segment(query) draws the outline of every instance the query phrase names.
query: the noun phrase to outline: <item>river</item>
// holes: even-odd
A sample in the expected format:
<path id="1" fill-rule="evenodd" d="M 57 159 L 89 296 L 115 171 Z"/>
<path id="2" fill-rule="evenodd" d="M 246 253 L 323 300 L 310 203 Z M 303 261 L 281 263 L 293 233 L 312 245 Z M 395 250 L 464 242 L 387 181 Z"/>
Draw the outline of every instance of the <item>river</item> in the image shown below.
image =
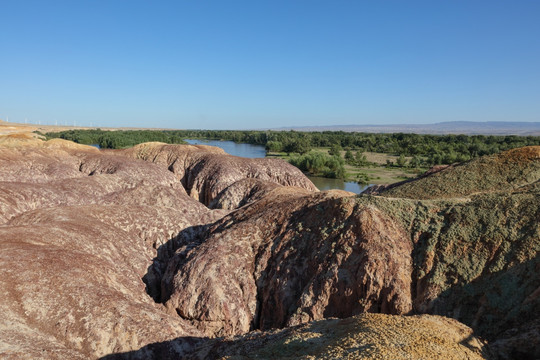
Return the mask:
<path id="1" fill-rule="evenodd" d="M 262 158 L 266 157 L 266 151 L 264 146 L 241 143 L 236 143 L 232 141 L 210 140 L 206 140 L 186 139 L 187 143 L 195 145 L 199 144 L 215 146 L 221 148 L 226 152 L 231 155 L 249 158 Z M 319 190 L 324 190 L 337 189 L 344 190 L 356 193 L 360 193 L 371 185 L 361 185 L 355 182 L 344 182 L 344 180 L 310 176 L 308 175 L 309 178 Z"/>

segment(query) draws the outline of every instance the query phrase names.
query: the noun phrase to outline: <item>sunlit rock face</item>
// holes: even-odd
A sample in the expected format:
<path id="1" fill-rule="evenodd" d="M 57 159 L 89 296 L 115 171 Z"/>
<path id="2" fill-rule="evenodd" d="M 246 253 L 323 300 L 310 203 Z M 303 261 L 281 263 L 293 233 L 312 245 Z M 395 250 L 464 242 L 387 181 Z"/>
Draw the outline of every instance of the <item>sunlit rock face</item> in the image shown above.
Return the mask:
<path id="1" fill-rule="evenodd" d="M 121 156 L 104 155 L 95 149 L 59 141 L 39 142 L 32 146 L 0 147 L 0 266 L 3 275 L 0 280 L 4 292 L 0 302 L 3 319 L 0 323 L 1 358 L 94 358 L 111 353 L 139 348 L 151 342 L 168 340 L 185 335 L 197 336 L 200 332 L 177 315 L 170 315 L 147 294 L 143 277 L 148 276 L 148 269 L 160 246 L 169 242 L 181 231 L 192 226 L 213 222 L 223 215 L 223 210 L 212 211 L 189 196 L 173 174 L 157 165 Z"/>
<path id="2" fill-rule="evenodd" d="M 260 200 L 232 213 L 209 227 L 201 237 L 205 241 L 187 244 L 178 250 L 169 263 L 163 282 L 163 298 L 167 307 L 176 309 L 179 314 L 209 335 L 239 334 L 254 329 L 266 329 L 294 325 L 328 317 L 344 317 L 365 312 L 380 312 L 392 314 L 408 313 L 412 308 L 410 289 L 412 265 L 410 256 L 412 245 L 405 231 L 374 207 L 358 205 L 348 192 L 336 191 L 317 193 L 302 192 L 295 188 L 277 188 Z"/>
<path id="3" fill-rule="evenodd" d="M 43 141 L 18 136 L 0 139 L 0 282 L 5 295 L 0 298 L 0 358 L 131 358 L 136 359 L 215 358 L 219 356 L 300 357 L 406 358 L 466 355 L 470 358 L 535 358 L 539 345 L 538 327 L 540 308 L 540 208 L 540 147 L 527 147 L 437 170 L 413 181 L 358 196 L 342 191 L 319 192 L 300 171 L 284 162 L 235 158 L 214 147 L 149 143 L 129 149 L 102 151 L 62 140 Z M 443 315 L 460 321 L 432 315 L 408 316 L 420 313 Z M 477 334 L 490 342 L 487 346 L 476 338 Z"/>
<path id="4" fill-rule="evenodd" d="M 246 179 L 256 179 L 284 186 L 294 186 L 313 191 L 318 191 L 311 181 L 297 168 L 280 159 L 249 159 L 228 155 L 218 148 L 204 145 L 169 145 L 158 143 L 146 143 L 121 151 L 125 155 L 157 163 L 167 167 L 171 171 L 180 179 L 188 194 L 206 205 L 210 205 L 218 195 L 236 182 Z"/>

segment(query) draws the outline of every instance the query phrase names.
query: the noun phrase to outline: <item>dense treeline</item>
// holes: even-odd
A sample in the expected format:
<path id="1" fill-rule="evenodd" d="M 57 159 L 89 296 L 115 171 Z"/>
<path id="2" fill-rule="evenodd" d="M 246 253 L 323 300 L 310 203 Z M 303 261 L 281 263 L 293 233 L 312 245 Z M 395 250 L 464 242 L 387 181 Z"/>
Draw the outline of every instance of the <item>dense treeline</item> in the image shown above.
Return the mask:
<path id="1" fill-rule="evenodd" d="M 329 155 L 319 152 L 309 152 L 308 154 L 294 156 L 288 161 L 293 165 L 304 171 L 316 176 L 320 176 L 330 178 L 344 179 L 346 175 L 344 165 L 345 161 L 341 156 L 335 155 Z"/>
<path id="2" fill-rule="evenodd" d="M 71 130 L 62 132 L 45 134 L 47 138 L 60 138 L 73 141 L 77 143 L 89 145 L 98 145 L 102 148 L 116 149 L 130 147 L 141 143 L 154 141 L 172 144 L 186 144 L 182 136 L 175 131 L 134 130 L 124 131 L 125 130 L 111 131 L 97 130 Z"/>
<path id="3" fill-rule="evenodd" d="M 86 144 L 97 144 L 105 148 L 118 148 L 131 146 L 137 143 L 148 141 L 159 141 L 169 143 L 182 143 L 182 139 L 219 139 L 265 146 L 268 151 L 304 154 L 308 153 L 311 148 L 320 147 L 338 147 L 363 152 L 375 152 L 412 157 L 422 160 L 426 165 L 445 164 L 469 160 L 474 157 L 495 153 L 513 148 L 532 145 L 540 145 L 540 136 L 494 136 L 476 135 L 472 136 L 462 135 L 428 135 L 397 133 L 389 134 L 353 133 L 338 131 L 312 132 L 280 131 L 187 130 L 146 131 L 113 131 L 91 130 L 72 130 L 58 133 L 48 133 L 47 137 L 59 137 Z"/>

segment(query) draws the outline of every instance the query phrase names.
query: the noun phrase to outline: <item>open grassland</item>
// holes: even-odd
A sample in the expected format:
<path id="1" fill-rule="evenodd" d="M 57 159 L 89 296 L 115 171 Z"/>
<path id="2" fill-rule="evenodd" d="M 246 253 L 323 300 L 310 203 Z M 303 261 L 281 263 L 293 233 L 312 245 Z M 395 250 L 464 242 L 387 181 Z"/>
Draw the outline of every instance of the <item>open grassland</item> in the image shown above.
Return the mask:
<path id="1" fill-rule="evenodd" d="M 356 182 L 361 178 L 367 177 L 367 183 L 374 184 L 389 184 L 401 181 L 406 179 L 413 178 L 426 171 L 426 168 L 419 168 L 415 169 L 405 167 L 387 166 L 388 162 L 396 164 L 399 157 L 397 156 L 382 153 L 370 152 L 364 152 L 367 161 L 371 165 L 361 166 L 346 163 L 345 166 L 346 175 L 344 180 Z M 294 154 L 288 154 L 284 152 L 268 152 L 266 156 L 280 158 L 289 161 Z M 330 147 L 319 147 L 311 150 L 311 152 L 326 154 L 330 151 Z M 341 151 L 340 157 L 345 158 L 345 151 Z M 406 160 L 409 161 L 411 157 L 406 157 Z"/>

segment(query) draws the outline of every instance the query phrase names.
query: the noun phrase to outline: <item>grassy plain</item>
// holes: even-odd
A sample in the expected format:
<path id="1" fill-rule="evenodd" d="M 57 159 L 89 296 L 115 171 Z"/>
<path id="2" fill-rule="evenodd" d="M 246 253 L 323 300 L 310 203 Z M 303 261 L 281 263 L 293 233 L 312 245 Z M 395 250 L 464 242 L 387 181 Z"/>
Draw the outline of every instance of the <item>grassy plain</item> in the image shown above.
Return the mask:
<path id="1" fill-rule="evenodd" d="M 395 165 L 399 156 L 390 155 L 382 153 L 368 152 L 364 152 L 367 161 L 374 164 L 370 166 L 360 166 L 345 164 L 346 174 L 345 181 L 352 181 L 357 182 L 359 174 L 366 174 L 369 178 L 368 184 L 388 184 L 398 182 L 409 178 L 413 178 L 427 170 L 424 168 L 414 169 L 403 167 L 391 167 L 387 166 L 387 161 L 391 161 Z M 292 156 L 283 152 L 268 152 L 266 156 L 281 158 L 288 161 Z M 320 147 L 310 150 L 316 152 L 320 152 L 328 154 L 330 148 L 326 147 Z M 341 151 L 341 157 L 344 159 L 345 151 Z M 406 158 L 408 162 L 411 158 Z"/>

